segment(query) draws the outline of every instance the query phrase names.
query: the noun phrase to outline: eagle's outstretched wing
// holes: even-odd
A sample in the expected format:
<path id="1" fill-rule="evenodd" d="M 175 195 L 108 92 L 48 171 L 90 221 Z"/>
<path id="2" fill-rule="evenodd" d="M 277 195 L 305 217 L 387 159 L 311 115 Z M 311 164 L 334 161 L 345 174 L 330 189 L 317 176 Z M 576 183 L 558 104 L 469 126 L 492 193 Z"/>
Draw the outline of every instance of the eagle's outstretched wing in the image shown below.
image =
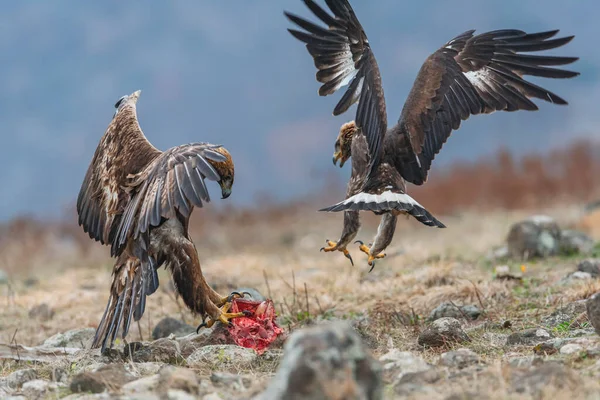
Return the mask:
<path id="1" fill-rule="evenodd" d="M 327 29 L 287 12 L 284 13 L 292 22 L 304 30 L 287 29 L 293 36 L 304 43 L 312 56 L 317 70 L 316 79 L 323 84 L 318 91 L 321 96 L 332 94 L 345 85 L 350 85 L 332 112 L 335 115 L 343 114 L 351 105 L 358 102 L 355 120 L 357 126 L 366 137 L 370 154 L 369 171 L 379 162 L 383 140 L 387 127 L 386 107 L 379 69 L 375 58 L 363 29 L 354 12 L 347 0 L 325 0 L 333 15 L 332 16 L 312 0 L 303 0 L 306 5 L 321 21 L 327 25 Z"/>
<path id="2" fill-rule="evenodd" d="M 78 223 L 91 238 L 104 244 L 108 244 L 112 242 L 123 211 L 130 198 L 129 194 L 125 189 L 128 175 L 138 173 L 153 159 L 157 157 L 161 152 L 151 145 L 144 136 L 138 122 L 135 104 L 139 95 L 139 91 L 131 95 L 122 97 L 115 106 L 116 110 L 115 114 L 100 142 L 89 166 L 80 190 L 77 201 Z M 122 143 L 112 140 L 115 136 L 124 137 L 132 139 Z"/>
<path id="3" fill-rule="evenodd" d="M 522 54 L 557 48 L 570 42 L 574 36 L 552 39 L 559 30 L 529 34 L 519 30 L 502 30 L 487 32 L 474 36 L 472 30 L 456 37 L 434 53 L 423 64 L 405 104 L 398 124 L 390 130 L 385 140 L 385 146 L 391 146 L 395 155 L 394 164 L 406 181 L 419 185 L 424 183 L 433 160 L 452 132 L 460 127 L 461 122 L 471 115 L 499 111 L 538 110 L 537 106 L 530 99 L 535 98 L 561 105 L 568 104 L 561 97 L 524 79 L 524 75 L 552 78 L 569 78 L 579 75 L 579 73 L 552 67 L 569 64 L 579 59 L 575 57 L 547 56 Z"/>
<path id="4" fill-rule="evenodd" d="M 221 178 L 216 170 L 208 161 L 225 162 L 228 158 L 219 152 L 222 146 L 205 143 L 192 143 L 171 148 L 158 156 L 136 175 L 130 177 L 128 184 L 132 199 L 125 208 L 112 244 L 112 255 L 118 254 L 120 249 L 132 236 L 135 240 L 141 233 L 146 233 L 151 226 L 158 226 L 163 218 L 174 218 L 177 212 L 187 219 L 190 215 L 194 206 L 202 208 L 203 202 L 210 202 L 210 197 L 204 178 L 218 182 Z"/>

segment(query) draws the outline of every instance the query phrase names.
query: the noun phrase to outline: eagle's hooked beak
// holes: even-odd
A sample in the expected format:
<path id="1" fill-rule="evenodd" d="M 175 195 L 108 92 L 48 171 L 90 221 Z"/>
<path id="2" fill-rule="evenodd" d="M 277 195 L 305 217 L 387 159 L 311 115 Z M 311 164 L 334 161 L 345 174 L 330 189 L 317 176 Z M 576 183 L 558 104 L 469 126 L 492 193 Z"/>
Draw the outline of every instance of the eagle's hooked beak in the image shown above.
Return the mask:
<path id="1" fill-rule="evenodd" d="M 341 159 L 340 165 L 340 169 L 344 165 L 345 161 L 342 157 L 342 155 L 341 151 L 338 151 L 333 154 L 333 158 L 332 160 L 334 165 L 337 165 L 337 161 Z"/>

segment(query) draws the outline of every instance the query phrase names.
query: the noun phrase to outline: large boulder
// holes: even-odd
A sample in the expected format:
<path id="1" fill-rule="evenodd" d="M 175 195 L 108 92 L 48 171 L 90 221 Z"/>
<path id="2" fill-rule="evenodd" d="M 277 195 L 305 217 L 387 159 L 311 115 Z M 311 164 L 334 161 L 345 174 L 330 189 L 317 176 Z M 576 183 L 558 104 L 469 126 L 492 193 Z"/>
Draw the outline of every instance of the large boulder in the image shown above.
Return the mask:
<path id="1" fill-rule="evenodd" d="M 292 399 L 297 400 L 320 399 L 331 399 L 366 400 L 383 399 L 381 369 L 378 362 L 373 359 L 357 334 L 348 323 L 337 321 L 296 331 L 289 338 L 284 347 L 284 356 L 276 375 L 265 392 L 254 399 L 259 400 L 275 400 Z"/>
<path id="2" fill-rule="evenodd" d="M 517 258 L 524 259 L 528 259 L 536 257 L 545 257 L 558 254 L 561 242 L 561 230 L 555 220 L 550 217 L 542 215 L 537 215 L 512 225 L 507 238 L 508 249 L 511 256 Z"/>

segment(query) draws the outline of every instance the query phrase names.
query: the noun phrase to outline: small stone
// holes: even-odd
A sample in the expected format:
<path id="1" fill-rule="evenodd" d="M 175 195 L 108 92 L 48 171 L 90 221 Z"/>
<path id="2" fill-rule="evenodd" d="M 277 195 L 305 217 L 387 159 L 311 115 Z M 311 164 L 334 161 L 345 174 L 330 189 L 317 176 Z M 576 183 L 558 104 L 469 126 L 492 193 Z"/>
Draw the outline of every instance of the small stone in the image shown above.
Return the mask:
<path id="1" fill-rule="evenodd" d="M 155 340 L 168 337 L 172 334 L 178 337 L 187 335 L 196 331 L 196 328 L 176 319 L 170 317 L 166 317 L 161 320 L 155 327 L 152 332 L 152 339 Z"/>
<path id="2" fill-rule="evenodd" d="M 587 259 L 582 261 L 578 264 L 577 269 L 579 271 L 588 273 L 594 277 L 600 277 L 600 259 Z"/>
<path id="3" fill-rule="evenodd" d="M 386 375 L 393 375 L 394 379 L 401 379 L 405 374 L 426 371 L 432 368 L 430 365 L 422 359 L 409 352 L 403 352 L 394 348 L 387 353 L 381 356 L 379 360 L 383 365 L 383 370 Z"/>
<path id="4" fill-rule="evenodd" d="M 48 304 L 43 303 L 33 307 L 29 310 L 28 317 L 37 319 L 41 321 L 47 321 L 53 318 L 55 311 L 50 308 Z"/>
<path id="5" fill-rule="evenodd" d="M 6 382 L 9 388 L 14 389 L 18 389 L 22 387 L 24 383 L 38 378 L 37 371 L 31 368 L 27 368 L 29 369 L 24 369 L 15 371 L 10 374 L 6 378 Z"/>
<path id="6" fill-rule="evenodd" d="M 581 314 L 586 312 L 586 300 L 580 300 L 568 304 L 557 309 L 553 313 L 546 317 L 542 318 L 542 323 L 547 327 L 555 327 L 566 323 L 570 324 L 574 322 Z M 575 329 L 578 326 L 574 326 Z"/>
<path id="7" fill-rule="evenodd" d="M 157 374 L 160 370 L 165 364 L 160 363 L 156 362 L 141 362 L 139 363 L 129 363 L 124 366 L 128 372 L 137 377 L 142 377 Z"/>
<path id="8" fill-rule="evenodd" d="M 431 399 L 434 392 L 430 386 L 439 381 L 442 377 L 439 371 L 433 369 L 429 369 L 424 371 L 406 373 L 398 380 L 394 386 L 395 394 L 405 397 L 409 397 L 414 394 L 429 394 Z"/>
<path id="9" fill-rule="evenodd" d="M 211 393 L 202 397 L 202 400 L 223 400 L 223 398 L 217 393 Z"/>
<path id="10" fill-rule="evenodd" d="M 560 245 L 561 231 L 555 220 L 550 217 L 542 215 L 536 215 L 525 220 L 514 224 L 510 229 L 507 239 L 507 243 L 509 251 L 512 257 L 520 259 L 528 259 L 536 257 L 545 257 L 558 254 Z"/>
<path id="11" fill-rule="evenodd" d="M 25 396 L 29 399 L 43 399 L 48 391 L 49 387 L 49 382 L 40 379 L 37 379 L 26 382 L 22 387 L 22 391 Z"/>
<path id="12" fill-rule="evenodd" d="M 159 387 L 161 391 L 170 390 L 179 390 L 194 395 L 199 395 L 200 389 L 200 380 L 196 374 L 190 369 L 171 366 L 167 366 L 159 371 Z"/>
<path id="13" fill-rule="evenodd" d="M 196 400 L 197 398 L 196 396 L 182 390 L 172 389 L 168 389 L 165 394 L 167 399 L 172 400 Z"/>
<path id="14" fill-rule="evenodd" d="M 490 347 L 503 347 L 506 343 L 507 339 L 509 335 L 508 334 L 492 332 L 484 332 L 482 336 L 482 339 L 489 343 Z"/>
<path id="15" fill-rule="evenodd" d="M 527 393 L 531 395 L 535 398 L 542 398 L 542 393 L 551 393 L 557 389 L 567 389 L 574 393 L 578 391 L 582 386 L 582 379 L 571 369 L 559 364 L 553 362 L 549 362 L 530 369 L 520 369 L 514 368 L 509 371 L 511 390 L 517 393 Z"/>
<path id="16" fill-rule="evenodd" d="M 267 299 L 264 295 L 260 293 L 257 289 L 253 288 L 246 287 L 242 287 L 235 290 L 235 291 L 244 295 L 244 298 L 248 298 L 255 301 L 266 301 Z"/>
<path id="17" fill-rule="evenodd" d="M 47 347 L 72 348 L 80 348 L 85 349 L 91 342 L 95 334 L 95 328 L 84 328 L 82 329 L 76 329 L 56 334 L 45 340 L 42 346 Z"/>
<path id="18" fill-rule="evenodd" d="M 216 386 L 225 386 L 230 388 L 237 392 L 241 391 L 245 389 L 251 385 L 251 378 L 237 374 L 228 373 L 224 372 L 213 372 L 210 378 L 212 383 Z"/>
<path id="19" fill-rule="evenodd" d="M 440 356 L 439 364 L 448 367 L 455 367 L 461 369 L 479 363 L 480 359 L 478 355 L 470 349 L 463 348 L 457 350 L 444 353 Z"/>
<path id="20" fill-rule="evenodd" d="M 208 345 L 198 349 L 187 358 L 188 365 L 192 367 L 210 365 L 215 366 L 233 364 L 237 365 L 242 364 L 249 364 L 256 360 L 257 356 L 255 351 L 235 345 Z"/>
<path id="21" fill-rule="evenodd" d="M 467 334 L 463 331 L 459 321 L 453 318 L 444 317 L 434 321 L 431 325 L 420 334 L 418 338 L 418 344 L 424 347 L 438 347 L 456 343 L 461 343 L 471 341 Z"/>
<path id="22" fill-rule="evenodd" d="M 590 322 L 594 328 L 597 334 L 600 335 L 600 291 L 589 298 L 586 303 L 587 315 Z"/>
<path id="23" fill-rule="evenodd" d="M 135 379 L 133 376 L 126 371 L 124 365 L 115 363 L 116 364 L 109 364 L 100 368 L 94 372 L 85 372 L 75 375 L 72 379 L 69 387 L 72 392 L 77 393 L 83 393 L 87 392 L 96 393 L 101 393 L 108 389 L 117 390 L 122 387 L 127 383 Z"/>
<path id="24" fill-rule="evenodd" d="M 177 364 L 183 362 L 184 358 L 181 354 L 179 345 L 177 341 L 166 338 L 161 338 L 146 345 L 138 342 L 134 342 L 125 347 L 125 357 L 129 357 L 129 353 L 132 353 L 131 356 L 134 362 L 156 362 L 172 364 Z"/>
<path id="25" fill-rule="evenodd" d="M 507 339 L 506 345 L 521 345 L 532 346 L 550 339 L 553 337 L 547 330 L 540 328 L 534 328 L 532 329 L 528 329 L 520 332 L 516 332 L 510 335 Z"/>
<path id="26" fill-rule="evenodd" d="M 159 382 L 159 376 L 160 375 L 156 374 L 129 382 L 122 387 L 121 390 L 126 396 L 136 396 L 136 398 L 148 398 L 155 391 L 158 386 Z"/>
<path id="27" fill-rule="evenodd" d="M 595 244 L 594 240 L 585 233 L 573 230 L 564 230 L 561 232 L 560 243 L 560 253 L 565 255 L 580 254 L 589 254 L 593 251 Z"/>
<path id="28" fill-rule="evenodd" d="M 479 308 L 473 305 L 469 305 L 461 306 L 455 305 L 449 302 L 444 302 L 434 309 L 431 312 L 428 318 L 429 321 L 433 321 L 443 317 L 447 317 L 459 319 L 463 319 L 476 320 L 480 316 L 481 312 Z"/>
<path id="29" fill-rule="evenodd" d="M 583 347 L 577 344 L 566 344 L 560 348 L 560 353 L 566 355 L 574 354 L 583 351 Z"/>
<path id="30" fill-rule="evenodd" d="M 383 396 L 383 391 L 380 366 L 370 355 L 360 338 L 347 322 L 330 322 L 295 331 L 291 334 L 284 347 L 284 355 L 277 372 L 265 392 L 254 399 L 259 400 L 276 400 L 291 399 L 298 400 L 321 399 L 351 399 L 380 400 Z"/>
<path id="31" fill-rule="evenodd" d="M 566 276 L 560 280 L 559 284 L 567 285 L 579 282 L 593 279 L 592 275 L 587 272 L 575 271 L 570 273 Z"/>

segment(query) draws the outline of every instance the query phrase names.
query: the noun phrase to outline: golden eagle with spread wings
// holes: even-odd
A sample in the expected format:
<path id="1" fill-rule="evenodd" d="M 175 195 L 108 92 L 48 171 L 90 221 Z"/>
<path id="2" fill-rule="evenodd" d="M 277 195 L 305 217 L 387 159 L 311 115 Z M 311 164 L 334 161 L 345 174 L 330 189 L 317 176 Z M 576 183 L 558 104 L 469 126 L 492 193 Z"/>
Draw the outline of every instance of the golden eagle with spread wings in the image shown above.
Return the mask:
<path id="1" fill-rule="evenodd" d="M 328 245 L 320 250 L 342 252 L 352 261 L 347 246 L 355 237 L 360 227 L 359 211 L 370 211 L 382 216 L 375 238 L 369 248 L 359 241 L 360 249 L 368 255 L 368 264 L 373 267 L 375 260 L 386 256 L 383 252 L 392 241 L 398 215 L 409 214 L 425 225 L 442 228 L 443 224 L 406 193 L 406 181 L 418 185 L 425 183 L 432 162 L 453 130 L 459 129 L 461 122 L 476 114 L 487 114 L 497 111 L 538 110 L 537 105 L 530 99 L 535 98 L 561 105 L 568 104 L 561 97 L 524 79 L 525 75 L 552 78 L 571 78 L 580 74 L 555 67 L 572 63 L 579 58 L 569 57 L 523 54 L 557 48 L 570 42 L 574 36 L 554 38 L 558 30 L 534 33 L 511 29 L 497 30 L 474 35 L 474 29 L 458 35 L 429 56 L 422 65 L 396 124 L 388 129 L 386 107 L 379 68 L 364 30 L 347 0 L 325 0 L 333 16 L 312 0 L 303 0 L 305 4 L 326 27 L 321 26 L 285 11 L 286 18 L 303 30 L 287 29 L 295 38 L 305 43 L 317 69 L 316 78 L 322 85 L 317 93 L 322 96 L 330 95 L 348 84 L 347 89 L 333 111 L 333 115 L 343 114 L 353 103 L 358 103 L 355 120 L 343 125 L 335 143 L 334 164 L 340 159 L 340 167 L 352 156 L 352 171 L 345 200 L 319 211 L 344 212 L 344 228 L 338 242 L 327 241 Z"/>
<path id="2" fill-rule="evenodd" d="M 91 347 L 111 347 L 120 330 L 124 340 L 133 321 L 138 321 L 143 315 L 147 297 L 156 291 L 159 284 L 157 270 L 162 264 L 170 269 L 177 291 L 188 308 L 208 320 L 204 325 L 211 326 L 216 320 L 227 324 L 229 319 L 245 315 L 241 313 L 228 313 L 232 298 L 240 295 L 236 292 L 225 298 L 213 290 L 204 279 L 196 249 L 188 233 L 188 222 L 193 209 L 209 202 L 211 198 L 204 179 L 219 182 L 223 198 L 229 197 L 234 180 L 234 165 L 230 154 L 223 146 L 206 143 L 193 143 L 175 147 L 163 152 L 157 149 L 147 140 L 138 123 L 136 105 L 141 91 L 122 97 L 115 105 L 116 111 L 110 124 L 100 141 L 84 179 L 77 201 L 79 223 L 92 239 L 111 246 L 111 256 L 116 258 L 108 303 Z"/>

